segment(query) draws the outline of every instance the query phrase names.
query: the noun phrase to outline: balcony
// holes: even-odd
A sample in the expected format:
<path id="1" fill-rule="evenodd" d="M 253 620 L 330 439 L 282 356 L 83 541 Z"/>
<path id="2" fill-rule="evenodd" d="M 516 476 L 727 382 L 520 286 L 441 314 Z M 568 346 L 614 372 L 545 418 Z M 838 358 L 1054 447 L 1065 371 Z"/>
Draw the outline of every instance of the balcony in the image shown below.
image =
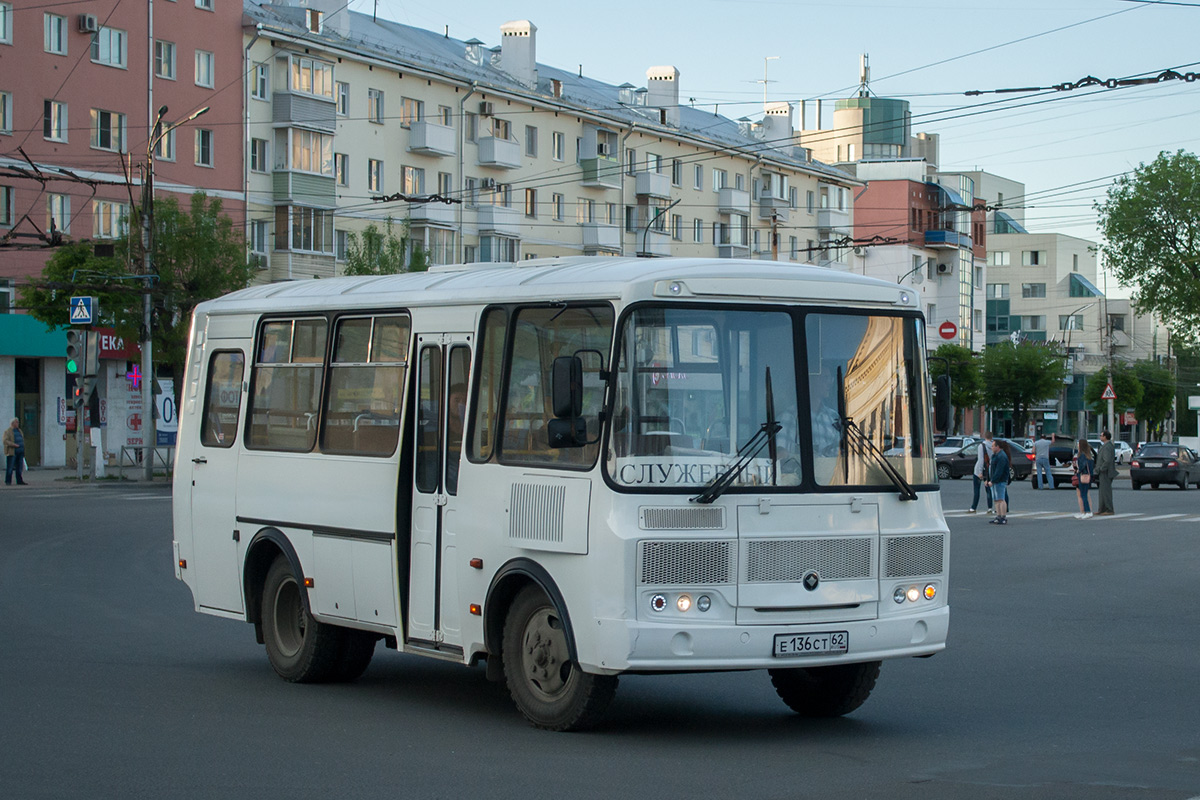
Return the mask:
<path id="1" fill-rule="evenodd" d="M 972 249 L 972 240 L 970 236 L 949 230 L 927 230 L 924 235 L 925 246 L 936 249 Z"/>
<path id="2" fill-rule="evenodd" d="M 759 215 L 760 219 L 771 219 L 774 215 L 779 223 L 784 223 L 789 220 L 790 203 L 787 199 L 763 195 L 759 201 Z"/>
<path id="3" fill-rule="evenodd" d="M 851 235 L 849 211 L 829 208 L 822 208 L 817 211 L 817 226 L 819 230 L 827 230 L 840 235 Z"/>
<path id="4" fill-rule="evenodd" d="M 446 227 L 454 227 L 456 219 L 456 211 L 454 205 L 438 202 L 410 204 L 408 218 L 410 222 L 415 223 L 429 224 Z"/>
<path id="5" fill-rule="evenodd" d="M 480 205 L 477 210 L 477 226 L 480 233 L 493 233 L 506 236 L 516 237 L 520 236 L 520 223 L 521 215 L 518 210 L 496 205 Z"/>
<path id="6" fill-rule="evenodd" d="M 668 232 L 652 229 L 639 233 L 638 248 L 638 255 L 657 257 L 669 257 L 671 253 L 670 244 L 671 240 Z"/>
<path id="7" fill-rule="evenodd" d="M 272 120 L 277 124 L 298 125 L 309 128 L 334 133 L 336 128 L 336 106 L 333 101 L 302 94 L 294 94 L 287 92 L 275 92 L 272 97 Z"/>
<path id="8" fill-rule="evenodd" d="M 334 177 L 295 171 L 278 170 L 272 173 L 273 200 L 277 204 L 295 204 L 331 208 L 336 206 L 336 185 Z"/>
<path id="9" fill-rule="evenodd" d="M 481 136 L 478 140 L 478 165 L 500 169 L 515 169 L 521 167 L 521 145 L 516 140 L 507 140 L 489 136 Z"/>
<path id="10" fill-rule="evenodd" d="M 646 196 L 658 198 L 669 199 L 671 186 L 669 175 L 653 172 L 637 172 L 635 180 L 635 193 L 639 196 Z"/>
<path id="11" fill-rule="evenodd" d="M 750 254 L 750 246 L 747 244 L 724 243 L 718 245 L 718 258 L 747 258 Z"/>
<path id="12" fill-rule="evenodd" d="M 581 185 L 586 187 L 605 188 L 620 188 L 621 182 L 621 165 L 617 159 L 604 156 L 589 159 L 585 158 L 580 161 L 582 176 Z"/>
<path id="13" fill-rule="evenodd" d="M 412 124 L 410 129 L 408 151 L 438 157 L 454 156 L 457 152 L 456 131 L 451 127 L 423 120 Z"/>
<path id="14" fill-rule="evenodd" d="M 598 223 L 582 223 L 583 245 L 586 253 L 597 251 L 620 252 L 622 248 L 621 231 L 620 226 Z"/>
<path id="15" fill-rule="evenodd" d="M 750 215 L 750 196 L 747 191 L 726 187 L 718 190 L 718 214 L 731 214 Z"/>

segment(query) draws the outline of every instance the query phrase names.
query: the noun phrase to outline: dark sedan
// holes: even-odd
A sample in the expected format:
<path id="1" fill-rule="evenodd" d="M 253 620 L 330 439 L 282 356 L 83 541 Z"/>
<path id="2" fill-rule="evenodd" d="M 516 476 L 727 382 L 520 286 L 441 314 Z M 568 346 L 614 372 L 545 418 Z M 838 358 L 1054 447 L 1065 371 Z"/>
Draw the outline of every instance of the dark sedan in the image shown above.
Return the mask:
<path id="1" fill-rule="evenodd" d="M 972 474 L 977 456 L 979 443 L 974 443 L 949 454 L 941 454 L 937 456 L 937 472 L 939 479 L 958 479 Z M 1008 447 L 1010 455 L 1010 482 L 1026 479 L 1030 474 L 1034 463 L 1033 452 L 1010 440 L 1001 439 Z"/>
<path id="2" fill-rule="evenodd" d="M 1140 449 L 1131 461 L 1130 468 L 1131 485 L 1134 490 L 1140 489 L 1143 484 L 1149 484 L 1156 489 L 1162 484 L 1172 484 L 1186 490 L 1190 482 L 1200 487 L 1200 465 L 1188 448 L 1170 444 L 1148 443 Z"/>

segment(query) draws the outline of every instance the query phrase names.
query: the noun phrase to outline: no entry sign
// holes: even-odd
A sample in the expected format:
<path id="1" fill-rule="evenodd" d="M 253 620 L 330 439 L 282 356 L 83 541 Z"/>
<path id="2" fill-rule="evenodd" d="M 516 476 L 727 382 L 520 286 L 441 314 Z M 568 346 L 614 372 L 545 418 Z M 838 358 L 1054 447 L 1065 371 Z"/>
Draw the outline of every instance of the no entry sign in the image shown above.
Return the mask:
<path id="1" fill-rule="evenodd" d="M 958 330 L 957 325 L 951 321 L 944 321 L 938 328 L 939 335 L 943 338 L 948 340 L 956 337 Z"/>

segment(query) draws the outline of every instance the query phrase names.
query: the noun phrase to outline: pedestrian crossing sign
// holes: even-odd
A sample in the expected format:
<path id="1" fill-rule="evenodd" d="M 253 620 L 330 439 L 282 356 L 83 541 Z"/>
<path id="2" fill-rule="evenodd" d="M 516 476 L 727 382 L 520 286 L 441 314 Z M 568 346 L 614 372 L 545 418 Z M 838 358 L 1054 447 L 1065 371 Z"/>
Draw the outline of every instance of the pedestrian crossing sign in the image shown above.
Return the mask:
<path id="1" fill-rule="evenodd" d="M 1111 382 L 1107 384 L 1101 397 L 1102 400 L 1116 400 L 1116 395 Z"/>
<path id="2" fill-rule="evenodd" d="M 70 298 L 69 311 L 70 323 L 74 325 L 93 325 L 98 312 L 97 297 L 75 296 Z"/>

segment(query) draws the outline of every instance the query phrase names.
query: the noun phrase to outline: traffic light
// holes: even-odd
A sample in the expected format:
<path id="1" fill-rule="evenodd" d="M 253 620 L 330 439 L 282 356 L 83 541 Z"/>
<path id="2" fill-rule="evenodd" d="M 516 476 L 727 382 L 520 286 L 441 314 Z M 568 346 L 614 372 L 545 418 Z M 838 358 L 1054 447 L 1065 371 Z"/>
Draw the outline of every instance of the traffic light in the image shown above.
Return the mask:
<path id="1" fill-rule="evenodd" d="M 66 334 L 67 338 L 66 359 L 66 371 L 68 375 L 82 376 L 85 365 L 85 361 L 87 354 L 87 330 L 69 329 Z"/>

